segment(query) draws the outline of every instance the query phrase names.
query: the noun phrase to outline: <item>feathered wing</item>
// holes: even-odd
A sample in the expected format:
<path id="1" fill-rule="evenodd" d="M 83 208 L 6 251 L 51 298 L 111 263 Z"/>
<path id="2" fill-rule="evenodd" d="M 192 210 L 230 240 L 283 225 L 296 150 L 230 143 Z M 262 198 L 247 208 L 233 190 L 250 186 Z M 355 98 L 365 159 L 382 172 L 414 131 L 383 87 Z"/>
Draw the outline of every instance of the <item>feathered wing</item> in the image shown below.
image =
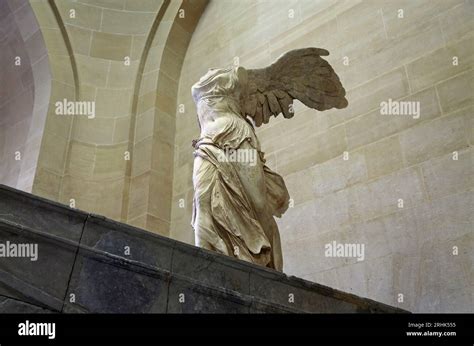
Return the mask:
<path id="1" fill-rule="evenodd" d="M 260 126 L 263 122 L 267 124 L 271 116 L 277 116 L 281 113 L 287 118 L 291 118 L 294 114 L 292 105 L 295 98 L 309 107 L 321 111 L 333 108 L 345 108 L 348 103 L 345 97 L 345 91 L 337 75 L 328 62 L 320 57 L 330 55 L 327 50 L 316 48 L 304 48 L 290 51 L 282 55 L 271 65 L 262 69 L 247 69 L 247 87 L 241 98 L 241 109 L 244 114 L 253 118 L 256 126 Z"/>

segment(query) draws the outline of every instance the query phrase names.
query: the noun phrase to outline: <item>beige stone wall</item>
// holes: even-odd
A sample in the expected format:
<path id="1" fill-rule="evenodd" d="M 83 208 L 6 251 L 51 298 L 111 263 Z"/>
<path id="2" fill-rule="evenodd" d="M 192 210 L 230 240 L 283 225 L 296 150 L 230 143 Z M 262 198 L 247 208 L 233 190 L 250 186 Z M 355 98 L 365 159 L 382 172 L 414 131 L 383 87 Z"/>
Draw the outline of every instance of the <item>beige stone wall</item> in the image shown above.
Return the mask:
<path id="1" fill-rule="evenodd" d="M 76 208 L 96 213 L 165 235 L 169 233 L 171 211 L 176 99 L 177 87 L 183 59 L 192 32 L 207 1 L 133 0 L 63 0 L 59 1 L 31 0 L 31 4 L 40 23 L 41 31 L 45 37 L 53 78 L 52 90 L 33 192 Z M 55 103 L 63 100 L 90 103 L 96 108 L 94 116 L 81 114 L 67 115 L 57 114 Z M 184 10 L 185 16 L 179 15 Z"/>
<path id="2" fill-rule="evenodd" d="M 13 0 L 0 2 L 0 43 L 1 47 L 0 60 L 1 71 L 0 76 L 0 183 L 26 191 L 31 192 L 38 159 L 40 145 L 43 133 L 51 84 L 51 75 L 43 37 L 31 7 L 27 1 Z"/>
<path id="3" fill-rule="evenodd" d="M 210 2 L 189 45 L 179 83 L 178 104 L 184 105 L 185 113 L 176 113 L 176 129 L 171 236 L 190 243 L 194 241 L 190 225 L 192 198 L 192 155 L 191 140 L 199 135 L 190 87 L 210 67 L 231 65 L 237 56 L 241 65 L 249 68 L 266 66 L 280 54 L 290 49 L 312 46 L 328 49 L 332 54 L 327 58 L 339 75 L 348 93 L 349 108 L 320 113 L 297 105 L 295 117 L 291 120 L 275 119 L 258 131 L 269 165 L 284 176 L 294 204 L 278 223 L 281 231 L 285 263 L 284 272 L 414 311 L 474 311 L 472 270 L 473 150 L 474 2 L 458 0 L 380 1 L 312 1 L 308 0 L 280 1 L 223 0 Z M 324 245 L 333 241 L 340 243 L 360 243 L 365 245 L 365 260 L 326 257 Z M 419 119 L 404 115 L 381 115 L 380 102 L 389 100 L 420 102 L 421 114 Z M 453 66 L 453 56 L 460 62 Z"/>
<path id="4" fill-rule="evenodd" d="M 33 192 L 85 210 L 92 211 L 118 220 L 122 218 L 123 198 L 125 187 L 127 161 L 123 158 L 129 148 L 132 105 L 140 58 L 144 49 L 145 40 L 162 2 L 143 3 L 138 9 L 134 1 L 56 1 L 51 3 L 43 0 L 32 0 L 32 4 L 46 40 L 53 77 L 53 86 L 45 134 L 43 139 L 38 171 Z M 55 102 L 64 100 L 71 101 L 83 101 L 95 103 L 95 118 L 80 114 L 68 115 L 56 114 Z"/>
<path id="5" fill-rule="evenodd" d="M 159 26 L 150 39 L 150 46 L 146 53 L 146 58 L 143 62 L 141 77 L 137 84 L 138 96 L 134 111 L 135 117 L 133 126 L 136 130 L 130 134 L 133 145 L 133 157 L 129 173 L 130 179 L 130 185 L 123 200 L 128 201 L 127 214 L 127 222 L 146 229 L 165 235 L 169 235 L 171 215 L 175 129 L 175 121 L 176 101 L 179 78 L 183 61 L 192 34 L 207 1 L 170 1 L 160 20 Z"/>

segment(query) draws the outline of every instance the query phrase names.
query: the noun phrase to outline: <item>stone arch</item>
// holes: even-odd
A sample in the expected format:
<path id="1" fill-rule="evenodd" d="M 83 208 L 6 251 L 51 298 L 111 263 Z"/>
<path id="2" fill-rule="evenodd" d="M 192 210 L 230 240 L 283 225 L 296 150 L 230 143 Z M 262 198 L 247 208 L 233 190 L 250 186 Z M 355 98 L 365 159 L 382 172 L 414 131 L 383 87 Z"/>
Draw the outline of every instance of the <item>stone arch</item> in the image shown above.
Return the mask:
<path id="1" fill-rule="evenodd" d="M 68 204 L 73 199 L 75 207 L 133 224 L 163 234 L 168 234 L 171 210 L 176 100 L 180 72 L 188 44 L 202 12 L 207 4 L 207 0 L 194 0 L 151 2 L 121 1 L 114 2 L 90 1 L 31 1 L 51 58 L 52 87 L 49 107 L 33 191 L 37 194 Z M 78 116 L 70 117 L 55 114 L 54 104 L 64 99 L 78 101 L 94 101 L 97 115 L 93 120 Z M 130 160 L 123 160 L 126 153 L 130 153 Z M 128 58 L 129 64 L 123 64 Z"/>
<path id="2" fill-rule="evenodd" d="M 31 192 L 36 171 L 40 145 L 44 129 L 51 86 L 51 73 L 44 40 L 30 4 L 25 1 L 2 1 L 0 5 L 0 31 L 2 31 L 2 53 L 0 57 L 2 65 L 2 82 L 3 86 L 0 96 L 0 112 L 2 116 L 0 120 L 0 161 L 1 183 L 26 191 Z"/>
<path id="3" fill-rule="evenodd" d="M 55 114 L 55 106 L 53 101 L 65 99 L 76 100 L 79 91 L 78 87 L 77 68 L 72 52 L 71 45 L 56 3 L 52 0 L 46 1 L 34 1 L 30 2 L 42 33 L 47 50 L 51 72 L 51 91 L 49 97 L 45 123 L 32 192 L 39 195 L 55 200 L 59 200 L 61 187 L 63 183 L 70 139 L 70 133 L 73 121 L 68 117 L 63 117 Z"/>
<path id="4" fill-rule="evenodd" d="M 135 134 L 140 134 L 140 129 L 147 128 L 153 132 L 143 140 L 140 136 L 135 137 L 130 148 L 132 155 L 144 155 L 150 159 L 145 161 L 150 164 L 143 173 L 137 161 L 131 160 L 128 179 L 129 184 L 124 191 L 124 198 L 127 202 L 122 211 L 122 219 L 133 224 L 164 235 L 169 235 L 169 230 L 171 219 L 173 173 L 174 161 L 174 139 L 178 86 L 182 66 L 191 37 L 208 2 L 204 0 L 194 1 L 186 0 L 171 2 L 167 8 L 150 44 L 150 48 L 147 55 L 147 62 L 144 66 L 142 84 L 137 88 L 138 94 L 135 116 L 136 121 Z M 154 89 L 149 90 L 149 84 L 154 85 Z M 146 203 L 143 203 L 143 194 L 145 194 Z"/>

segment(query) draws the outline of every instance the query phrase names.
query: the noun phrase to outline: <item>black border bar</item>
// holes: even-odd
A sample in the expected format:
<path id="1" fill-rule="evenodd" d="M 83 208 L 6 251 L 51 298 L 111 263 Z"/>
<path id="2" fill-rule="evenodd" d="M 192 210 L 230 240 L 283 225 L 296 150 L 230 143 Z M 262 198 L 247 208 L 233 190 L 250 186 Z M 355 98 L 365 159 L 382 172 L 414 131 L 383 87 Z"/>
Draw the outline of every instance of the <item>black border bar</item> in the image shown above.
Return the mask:
<path id="1" fill-rule="evenodd" d="M 250 344 L 269 345 L 336 345 L 340 344 L 349 345 L 474 345 L 473 314 L 294 314 L 275 315 L 271 314 L 250 315 L 220 314 L 146 314 L 142 315 L 88 314 L 2 314 L 0 318 L 0 345 L 90 345 L 97 344 L 142 345 L 146 344 L 161 345 L 169 344 L 208 345 L 246 345 Z M 31 323 L 55 323 L 55 339 L 50 339 L 46 336 L 18 336 L 19 324 L 28 320 Z M 456 332 L 456 336 L 407 336 L 407 332 Z"/>

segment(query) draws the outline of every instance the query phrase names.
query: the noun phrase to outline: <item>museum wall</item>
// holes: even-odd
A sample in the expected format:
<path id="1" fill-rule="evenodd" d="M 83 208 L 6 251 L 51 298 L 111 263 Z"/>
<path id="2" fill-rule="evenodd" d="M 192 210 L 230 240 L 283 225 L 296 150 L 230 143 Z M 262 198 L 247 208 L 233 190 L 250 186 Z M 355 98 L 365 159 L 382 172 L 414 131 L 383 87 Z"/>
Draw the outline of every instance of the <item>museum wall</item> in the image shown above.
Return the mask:
<path id="1" fill-rule="evenodd" d="M 191 34 L 207 1 L 131 0 L 64 0 L 58 1 L 30 0 L 45 39 L 52 72 L 52 89 L 44 134 L 32 193 L 81 209 L 134 225 L 164 235 L 168 236 L 171 214 L 176 95 L 181 66 Z M 58 112 L 57 103 L 63 102 L 83 104 L 85 112 Z M 185 11 L 185 16 L 179 16 L 181 10 Z"/>
<path id="2" fill-rule="evenodd" d="M 1 71 L 0 104 L 0 183 L 26 191 L 31 192 L 34 179 L 49 98 L 51 77 L 44 40 L 31 7 L 27 1 L 0 1 L 0 42 L 2 54 L 0 56 Z"/>
<path id="3" fill-rule="evenodd" d="M 137 7 L 134 2 L 58 1 L 51 3 L 35 0 L 32 4 L 39 19 L 46 39 L 54 80 L 45 137 L 34 192 L 87 211 L 92 211 L 119 220 L 121 220 L 127 163 L 123 156 L 129 147 L 129 136 L 134 90 L 138 67 L 145 40 L 161 3 L 155 1 L 150 8 Z M 58 114 L 55 103 L 62 100 L 83 101 L 95 105 L 94 114 Z M 137 157 L 134 163 L 141 161 Z"/>
<path id="4" fill-rule="evenodd" d="M 275 118 L 257 130 L 269 166 L 284 176 L 292 199 L 290 209 L 278 222 L 281 234 L 286 273 L 413 311 L 433 312 L 472 311 L 473 288 L 472 271 L 472 240 L 473 180 L 470 174 L 473 162 L 474 28 L 474 2 L 458 0 L 382 1 L 315 1 L 309 0 L 279 1 L 224 0 L 210 2 L 195 31 L 186 54 L 179 83 L 176 120 L 171 237 L 190 243 L 195 242 L 190 224 L 192 209 L 192 172 L 193 158 L 191 140 L 200 136 L 190 88 L 210 67 L 222 67 L 237 63 L 248 68 L 267 66 L 282 53 L 291 49 L 312 46 L 324 48 L 331 52 L 327 59 L 335 69 L 347 91 L 349 105 L 346 109 L 318 112 L 297 104 L 294 119 Z M 364 259 L 325 257 L 325 245 L 333 242 L 365 245 Z M 381 115 L 380 104 L 390 100 L 420 102 L 420 115 Z"/>

